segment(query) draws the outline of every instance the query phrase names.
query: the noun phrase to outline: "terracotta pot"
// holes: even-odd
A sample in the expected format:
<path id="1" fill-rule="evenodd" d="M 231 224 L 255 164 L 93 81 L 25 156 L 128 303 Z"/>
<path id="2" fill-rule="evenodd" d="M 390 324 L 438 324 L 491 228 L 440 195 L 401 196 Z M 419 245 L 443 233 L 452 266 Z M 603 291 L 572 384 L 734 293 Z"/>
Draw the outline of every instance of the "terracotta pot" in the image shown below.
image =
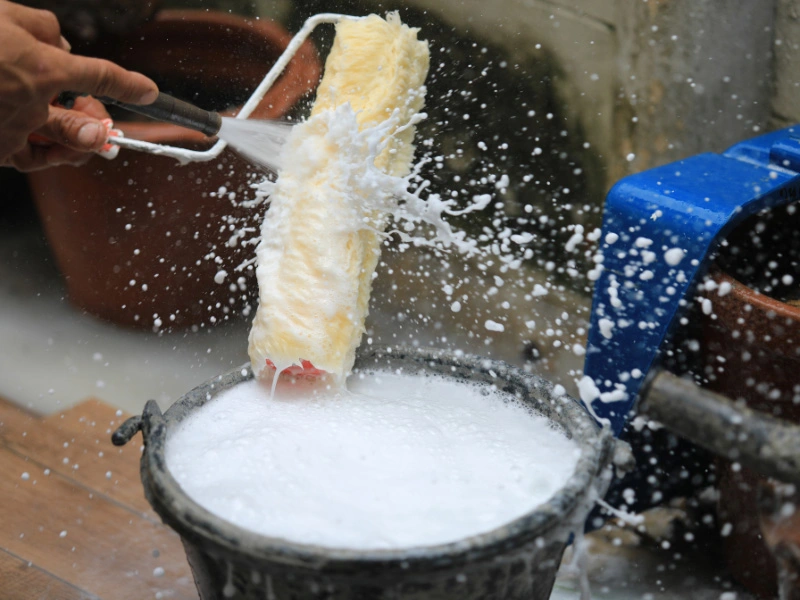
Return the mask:
<path id="1" fill-rule="evenodd" d="M 257 228 L 260 217 L 255 210 L 234 206 L 226 195 L 236 191 L 238 201 L 253 196 L 249 186 L 255 169 L 228 149 L 215 161 L 180 166 L 170 158 L 123 150 L 113 162 L 96 157 L 82 168 L 61 167 L 30 174 L 31 189 L 57 262 L 65 278 L 70 301 L 91 314 L 116 323 L 147 328 L 160 325 L 190 326 L 225 318 L 233 310 L 242 310 L 244 288 L 253 273 L 235 273 L 234 268 L 253 254 L 252 246 L 230 248 L 226 244 L 235 229 L 245 224 Z M 290 34 L 274 23 L 203 11 L 163 11 L 151 22 L 104 53 L 110 60 L 153 77 L 161 89 L 209 109 L 220 110 L 242 104 L 291 40 Z M 251 117 L 274 118 L 285 116 L 303 96 L 315 88 L 322 68 L 311 42 L 306 42 Z M 127 136 L 148 141 L 195 148 L 205 148 L 210 143 L 202 134 L 168 124 L 152 122 L 118 122 Z M 214 282 L 214 276 L 223 269 L 229 274 L 222 285 Z M 246 278 L 231 291 L 228 286 L 242 276 Z M 234 115 L 235 107 L 222 112 Z M 215 193 L 224 186 L 225 194 Z"/>
<path id="2" fill-rule="evenodd" d="M 740 249 L 736 256 L 728 255 L 723 263 L 728 273 L 717 271 L 712 273 L 713 280 L 732 286 L 728 294 L 720 296 L 715 292 L 705 293 L 712 300 L 716 319 L 704 319 L 706 375 L 711 377 L 708 387 L 734 400 L 743 400 L 748 407 L 791 422 L 800 423 L 800 306 L 759 293 L 754 287 L 763 288 L 765 271 L 800 275 L 796 267 L 800 258 L 797 248 L 796 218 L 785 220 L 771 217 L 767 233 L 778 227 L 784 234 L 768 237 L 756 228 L 752 237 L 759 240 L 758 247 L 737 241 L 731 245 Z M 732 575 L 761 598 L 774 598 L 777 593 L 777 575 L 775 562 L 766 545 L 759 523 L 757 492 L 766 481 L 762 476 L 721 458 L 718 462 L 719 486 L 718 511 L 726 556 Z M 783 264 L 767 269 L 770 254 Z M 752 287 L 741 282 L 741 277 L 756 281 Z M 788 287 L 779 284 L 777 291 L 785 292 Z M 800 530 L 792 534 L 800 540 Z M 742 268 L 733 268 L 738 262 Z"/>
<path id="3" fill-rule="evenodd" d="M 152 17 L 158 8 L 161 0 L 71 0 L 67 2 L 60 0 L 22 0 L 22 4 L 54 12 L 58 19 L 63 34 L 70 42 L 74 50 L 87 43 L 93 42 L 104 36 L 128 33 Z"/>

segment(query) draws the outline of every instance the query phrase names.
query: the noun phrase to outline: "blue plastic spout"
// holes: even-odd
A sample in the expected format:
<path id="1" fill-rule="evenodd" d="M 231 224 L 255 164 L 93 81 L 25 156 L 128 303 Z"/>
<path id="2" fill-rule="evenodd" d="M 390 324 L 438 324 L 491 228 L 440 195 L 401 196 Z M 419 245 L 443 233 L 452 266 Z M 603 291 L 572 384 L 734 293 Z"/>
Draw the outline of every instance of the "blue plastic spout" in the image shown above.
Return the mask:
<path id="1" fill-rule="evenodd" d="M 645 377 L 659 362 L 667 340 L 681 325 L 681 319 L 721 240 L 746 218 L 764 209 L 790 203 L 800 198 L 800 125 L 737 144 L 722 154 L 703 154 L 624 178 L 615 185 L 606 198 L 600 247 L 603 263 L 594 290 L 589 336 L 584 371 L 596 386 L 583 386 L 582 395 L 599 421 L 609 423 L 617 436 L 633 414 L 637 398 Z"/>

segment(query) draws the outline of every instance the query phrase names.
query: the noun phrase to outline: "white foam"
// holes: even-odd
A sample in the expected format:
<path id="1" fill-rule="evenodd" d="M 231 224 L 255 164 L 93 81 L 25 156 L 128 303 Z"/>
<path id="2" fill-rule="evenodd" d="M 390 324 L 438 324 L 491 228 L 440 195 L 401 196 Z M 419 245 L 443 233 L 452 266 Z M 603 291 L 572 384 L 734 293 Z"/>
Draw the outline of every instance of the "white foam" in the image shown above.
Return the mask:
<path id="1" fill-rule="evenodd" d="M 348 381 L 349 392 L 315 391 L 306 384 L 281 381 L 272 400 L 268 383 L 250 381 L 225 392 L 181 423 L 167 440 L 168 467 L 185 491 L 208 510 L 237 525 L 262 534 L 330 547 L 361 549 L 396 548 L 445 543 L 494 529 L 520 516 L 549 499 L 573 473 L 580 452 L 575 444 L 509 395 L 443 378 L 380 373 Z"/>

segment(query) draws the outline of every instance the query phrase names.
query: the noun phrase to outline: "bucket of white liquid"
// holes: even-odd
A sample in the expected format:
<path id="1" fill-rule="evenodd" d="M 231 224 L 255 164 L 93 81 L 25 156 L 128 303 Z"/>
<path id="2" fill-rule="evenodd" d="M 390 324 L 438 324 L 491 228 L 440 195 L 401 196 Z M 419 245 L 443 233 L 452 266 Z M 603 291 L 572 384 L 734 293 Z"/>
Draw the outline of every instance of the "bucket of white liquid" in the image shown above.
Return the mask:
<path id="1" fill-rule="evenodd" d="M 343 397 L 307 400 L 298 395 L 282 398 L 269 396 L 269 386 L 253 380 L 249 366 L 234 370 L 193 389 L 162 414 L 154 400 L 147 403 L 142 416 L 132 417 L 114 435 L 114 444 L 126 444 L 140 429 L 145 439 L 140 473 L 148 500 L 162 520 L 180 534 L 202 599 L 480 599 L 548 599 L 564 549 L 572 533 L 581 533 L 590 508 L 604 493 L 611 477 L 614 442 L 608 430 L 601 430 L 577 402 L 547 381 L 498 361 L 441 351 L 400 348 L 372 348 L 361 354 Z M 261 427 L 247 411 L 263 411 L 270 422 L 256 438 L 262 446 L 221 469 L 215 461 Z M 180 443 L 193 419 L 208 417 L 198 438 L 206 437 L 206 449 L 174 459 L 171 444 Z M 265 460 L 271 467 L 249 475 L 241 493 L 230 480 L 252 460 Z M 371 483 L 342 470 L 353 463 L 376 479 Z M 200 502 L 195 487 L 211 482 L 211 500 Z M 331 420 L 316 430 L 309 422 L 317 418 Z M 240 392 L 260 387 L 256 401 Z M 227 427 L 233 438 L 215 440 Z M 553 477 L 554 463 L 568 465 Z M 363 431 L 367 447 L 357 447 Z M 271 510 L 258 503 L 279 502 Z M 403 482 L 394 490 L 394 477 Z"/>

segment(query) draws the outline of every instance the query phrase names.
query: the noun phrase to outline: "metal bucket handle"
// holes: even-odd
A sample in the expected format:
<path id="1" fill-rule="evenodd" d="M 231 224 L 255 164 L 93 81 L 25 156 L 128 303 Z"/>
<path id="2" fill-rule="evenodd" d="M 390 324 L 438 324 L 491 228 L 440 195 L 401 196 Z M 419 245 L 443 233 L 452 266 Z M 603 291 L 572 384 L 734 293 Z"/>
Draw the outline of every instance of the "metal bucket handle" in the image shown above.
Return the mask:
<path id="1" fill-rule="evenodd" d="M 116 446 L 122 446 L 126 444 L 141 430 L 145 439 L 148 439 L 154 428 L 165 425 L 165 420 L 160 408 L 155 400 L 150 399 L 146 403 L 143 412 L 141 416 L 132 416 L 122 423 L 112 435 L 112 443 Z"/>
<path id="2" fill-rule="evenodd" d="M 741 464 L 763 475 L 776 478 L 785 482 L 800 485 L 800 427 L 793 425 L 764 413 L 752 410 L 721 395 L 701 388 L 692 381 L 665 371 L 653 370 L 645 383 L 638 410 L 695 444 Z"/>

